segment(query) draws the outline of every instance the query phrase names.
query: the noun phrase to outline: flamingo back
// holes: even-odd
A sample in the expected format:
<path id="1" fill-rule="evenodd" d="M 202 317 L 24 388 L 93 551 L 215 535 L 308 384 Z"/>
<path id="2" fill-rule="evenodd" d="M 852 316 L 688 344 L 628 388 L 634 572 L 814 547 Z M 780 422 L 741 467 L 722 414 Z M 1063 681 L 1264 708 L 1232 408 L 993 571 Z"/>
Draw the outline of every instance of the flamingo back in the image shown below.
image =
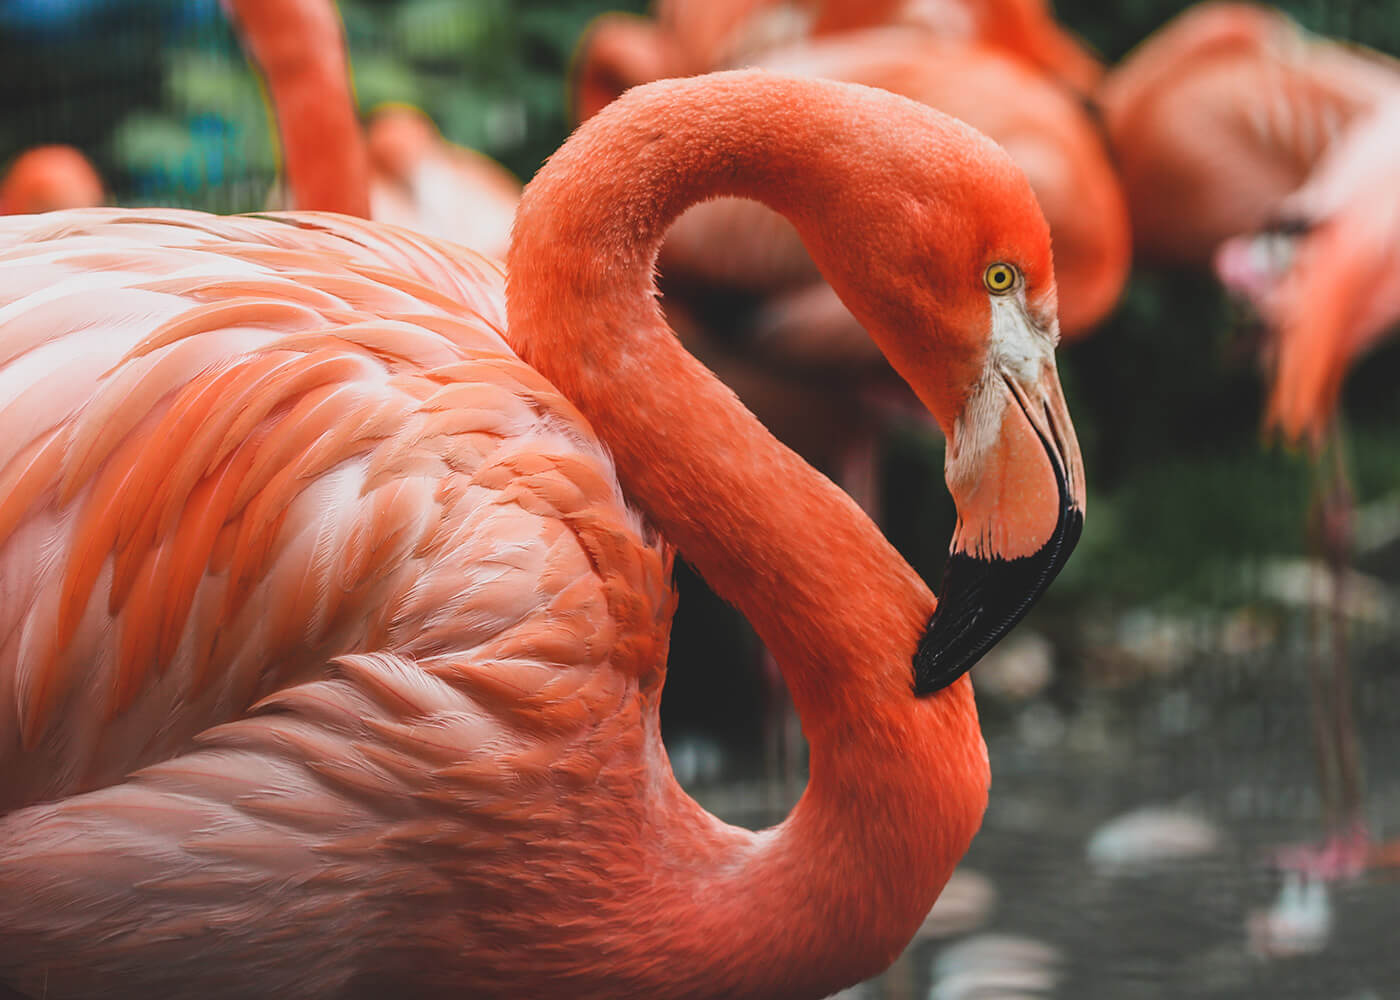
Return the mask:
<path id="1" fill-rule="evenodd" d="M 0 232 L 0 574 L 0 943 L 0 980 L 66 994 L 236 996 L 244 971 L 281 995 L 324 995 L 366 973 L 363 956 L 413 953 L 436 900 L 537 891 L 517 870 L 521 839 L 543 836 L 587 876 L 587 857 L 610 842 L 597 828 L 631 806 L 639 774 L 665 771 L 656 716 L 671 610 L 669 553 L 624 501 L 610 463 L 583 417 L 503 339 L 503 274 L 485 258 L 390 227 L 310 213 L 224 219 L 190 212 L 93 210 L 7 221 Z M 231 936 L 260 941 L 256 971 L 201 960 L 188 943 L 191 929 L 225 923 Z M 468 949 L 511 920 L 452 903 L 443 936 Z M 443 873 L 423 861 L 425 845 L 452 843 L 463 870 Z"/>
<path id="2" fill-rule="evenodd" d="M 433 670 L 464 661 L 529 660 L 551 668 L 610 661 L 633 672 L 657 669 L 656 649 L 620 655 L 601 640 L 619 634 L 612 584 L 629 587 L 652 636 L 669 611 L 662 550 L 623 501 L 608 461 L 578 411 L 513 354 L 503 338 L 502 275 L 485 259 L 402 232 L 327 215 L 218 219 L 194 213 L 93 211 L 8 223 L 0 231 L 0 418 L 9 431 L 0 448 L 0 768 L 6 775 L 0 809 L 110 786 L 130 771 L 176 754 L 208 727 L 239 718 L 258 700 L 326 673 L 328 660 L 352 654 L 393 653 Z M 615 558 L 626 582 L 599 579 Z"/>

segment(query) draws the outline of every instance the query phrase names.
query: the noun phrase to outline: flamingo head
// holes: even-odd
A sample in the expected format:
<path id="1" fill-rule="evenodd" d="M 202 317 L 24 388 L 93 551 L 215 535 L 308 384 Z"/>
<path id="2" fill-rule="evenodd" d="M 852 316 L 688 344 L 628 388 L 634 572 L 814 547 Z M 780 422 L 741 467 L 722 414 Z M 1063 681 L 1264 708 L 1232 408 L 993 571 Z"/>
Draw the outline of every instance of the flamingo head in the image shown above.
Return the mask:
<path id="1" fill-rule="evenodd" d="M 570 105 L 576 122 L 584 122 L 632 87 L 666 77 L 684 75 L 682 54 L 668 32 L 649 19 L 630 14 L 610 12 L 598 16 L 586 28 L 574 53 L 570 78 Z"/>
<path id="2" fill-rule="evenodd" d="M 819 233 L 803 235 L 829 281 L 942 428 L 947 440 L 945 476 L 959 513 L 940 599 L 915 661 L 915 691 L 927 695 L 955 681 L 1020 620 L 1063 567 L 1081 532 L 1086 491 L 1079 448 L 1059 382 L 1054 353 L 1058 341 L 1057 298 L 1048 227 L 1024 175 L 997 145 L 969 130 L 971 148 L 950 156 L 936 178 L 882 182 L 859 210 L 860 228 L 839 227 L 842 252 Z M 904 202 L 890 212 L 875 203 L 887 198 Z M 957 165 L 976 161 L 976 171 Z"/>
<path id="3" fill-rule="evenodd" d="M 103 185 L 94 168 L 81 153 L 69 146 L 52 145 L 33 148 L 17 158 L 0 184 L 0 214 L 26 214 L 64 209 L 101 206 L 105 200 Z"/>
<path id="4" fill-rule="evenodd" d="M 366 129 L 366 141 L 371 161 L 376 171 L 403 181 L 411 178 L 418 163 L 443 139 L 431 120 L 423 111 L 409 105 L 396 103 L 377 106 L 370 114 Z"/>
<path id="5" fill-rule="evenodd" d="M 1269 330 L 1271 383 L 1265 421 L 1290 443 L 1306 442 L 1315 449 L 1320 447 L 1337 410 L 1341 384 L 1351 362 L 1400 321 L 1400 254 L 1396 249 L 1395 233 L 1400 232 L 1400 199 L 1381 197 L 1304 224 L 1293 222 L 1225 242 L 1215 257 L 1216 273 L 1229 291 L 1250 304 Z"/>
<path id="6" fill-rule="evenodd" d="M 1280 292 L 1297 258 L 1299 247 L 1312 227 L 1311 223 L 1298 216 L 1279 219 L 1261 231 L 1234 236 L 1222 243 L 1214 254 L 1214 268 L 1218 279 L 1231 296 L 1244 303 L 1266 324 L 1274 323 L 1280 311 Z"/>

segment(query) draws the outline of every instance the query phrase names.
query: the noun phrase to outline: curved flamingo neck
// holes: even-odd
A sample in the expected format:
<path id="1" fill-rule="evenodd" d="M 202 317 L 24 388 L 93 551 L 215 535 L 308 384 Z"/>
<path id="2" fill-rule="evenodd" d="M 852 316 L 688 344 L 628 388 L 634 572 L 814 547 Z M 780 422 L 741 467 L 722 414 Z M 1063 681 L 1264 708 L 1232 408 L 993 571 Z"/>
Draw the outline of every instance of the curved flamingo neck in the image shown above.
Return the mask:
<path id="1" fill-rule="evenodd" d="M 283 166 L 293 209 L 337 212 L 369 218 L 369 157 L 357 116 L 342 25 L 330 0 L 226 0 L 249 52 L 264 77 L 278 125 L 284 160 Z"/>
<path id="2" fill-rule="evenodd" d="M 685 863 L 654 908 L 671 950 L 709 954 L 731 979 L 711 994 L 756 995 L 773 986 L 763 976 L 811 975 L 810 990 L 831 989 L 884 967 L 912 935 L 974 833 L 986 802 L 987 763 L 967 682 L 923 700 L 912 695 L 911 660 L 935 603 L 924 584 L 848 497 L 765 431 L 732 393 L 682 348 L 657 309 L 651 268 L 668 225 L 690 204 L 711 196 L 754 196 L 794 220 L 819 264 L 834 252 L 862 253 L 859 234 L 881 224 L 862 215 L 862 192 L 898 183 L 899 164 L 945 156 L 949 175 L 969 170 L 966 151 L 900 148 L 900 134 L 927 137 L 928 130 L 900 132 L 905 103 L 877 91 L 737 72 L 651 86 L 645 106 L 625 97 L 582 128 L 526 189 L 508 259 L 510 336 L 517 350 L 579 406 L 613 453 L 624 489 L 716 590 L 746 615 L 781 665 L 811 746 L 811 782 L 788 821 L 753 840 L 704 820 L 677 789 L 663 814 L 675 827 L 668 842 Z"/>

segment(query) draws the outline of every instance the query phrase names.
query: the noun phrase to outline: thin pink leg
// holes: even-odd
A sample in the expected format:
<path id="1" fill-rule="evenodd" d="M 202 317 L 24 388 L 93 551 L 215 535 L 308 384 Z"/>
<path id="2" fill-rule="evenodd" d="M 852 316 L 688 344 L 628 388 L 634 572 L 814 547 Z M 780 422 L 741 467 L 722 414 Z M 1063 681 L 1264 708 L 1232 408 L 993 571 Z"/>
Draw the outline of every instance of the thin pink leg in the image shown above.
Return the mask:
<path id="1" fill-rule="evenodd" d="M 1340 431 L 1334 425 L 1322 473 L 1312 542 L 1329 568 L 1331 588 L 1326 624 L 1327 644 L 1316 642 L 1309 663 L 1309 682 L 1314 738 L 1326 824 L 1331 832 L 1320 844 L 1290 846 L 1276 853 L 1279 866 L 1327 880 L 1354 878 L 1370 867 L 1375 850 L 1362 814 L 1363 787 L 1359 744 L 1355 725 L 1347 643 L 1346 586 L 1352 541 L 1353 501 L 1343 455 Z"/>

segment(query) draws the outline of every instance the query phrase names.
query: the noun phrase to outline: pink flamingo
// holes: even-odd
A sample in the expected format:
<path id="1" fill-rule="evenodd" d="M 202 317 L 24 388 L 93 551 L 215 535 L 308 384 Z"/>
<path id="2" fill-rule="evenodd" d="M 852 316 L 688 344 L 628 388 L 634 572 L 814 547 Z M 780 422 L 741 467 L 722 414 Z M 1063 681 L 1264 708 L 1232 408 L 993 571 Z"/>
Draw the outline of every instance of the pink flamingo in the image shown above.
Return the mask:
<path id="1" fill-rule="evenodd" d="M 818 997 L 881 970 L 908 942 L 981 821 L 989 776 L 966 669 L 1029 608 L 1067 558 L 1082 523 L 1083 471 L 1053 363 L 1056 294 L 1047 229 L 1024 177 L 994 144 L 948 117 L 885 92 L 828 82 L 742 72 L 639 88 L 577 132 L 527 188 L 508 260 L 509 278 L 472 252 L 388 226 L 318 213 L 223 219 L 189 212 L 89 210 L 1 223 L 0 408 L 12 434 L 0 444 L 0 754 L 0 980 L 35 996 L 173 997 L 373 995 L 383 991 L 588 997 Z M 844 494 L 773 439 L 673 337 L 656 308 L 651 265 L 668 224 L 692 201 L 719 194 L 762 198 L 792 218 L 826 274 L 949 435 L 948 482 L 961 515 L 940 602 Z M 705 814 L 674 782 L 657 730 L 669 621 L 671 544 L 749 617 L 782 665 L 813 747 L 810 784 L 787 820 L 756 834 Z"/>
<path id="2" fill-rule="evenodd" d="M 1285 862 L 1327 879 L 1355 875 L 1376 859 L 1399 857 L 1395 846 L 1374 847 L 1363 817 L 1360 750 L 1353 720 L 1352 685 L 1346 656 L 1345 585 L 1352 544 L 1352 495 L 1337 417 L 1341 383 L 1350 363 L 1400 323 L 1400 189 L 1395 186 L 1395 168 L 1400 159 L 1400 82 L 1393 96 L 1371 113 L 1353 120 L 1347 132 L 1332 142 L 1305 184 L 1281 202 L 1273 227 L 1227 240 L 1216 255 L 1217 272 L 1228 289 L 1251 303 L 1270 331 L 1273 377 L 1267 420 L 1293 442 L 1306 440 L 1322 470 L 1318 508 L 1321 544 L 1333 578 L 1332 655 L 1327 665 L 1315 656 L 1310 665 L 1313 721 L 1329 835 L 1320 847 L 1287 852 Z"/>
<path id="3" fill-rule="evenodd" d="M 371 217 L 429 235 L 457 242 L 493 257 L 504 258 L 509 243 L 510 228 L 521 194 L 521 183 L 499 164 L 484 155 L 446 141 L 426 115 L 411 107 L 395 105 L 376 109 L 369 119 L 367 138 L 373 172 L 370 195 Z"/>
<path id="4" fill-rule="evenodd" d="M 1394 319 L 1388 272 L 1392 183 L 1385 172 L 1393 161 L 1393 147 L 1371 122 L 1396 122 L 1379 111 L 1400 95 L 1400 66 L 1375 53 L 1310 37 L 1278 11 L 1246 4 L 1212 3 L 1193 8 L 1153 35 L 1106 78 L 1100 96 L 1130 201 L 1136 243 L 1144 255 L 1172 263 L 1205 268 L 1215 258 L 1217 272 L 1230 290 L 1251 300 L 1274 334 L 1265 349 L 1276 356 L 1270 416 L 1293 439 L 1306 435 L 1317 446 L 1327 431 L 1345 364 Z M 1331 449 L 1317 504 L 1321 547 L 1334 579 L 1332 655 L 1328 666 L 1316 655 L 1310 665 L 1314 730 L 1329 836 L 1320 847 L 1285 852 L 1284 863 L 1330 879 L 1355 874 L 1366 864 L 1371 848 L 1361 815 L 1361 780 L 1345 651 L 1343 586 L 1350 557 L 1350 493 L 1338 448 Z M 1299 229 L 1316 229 L 1304 240 Z"/>
<path id="5" fill-rule="evenodd" d="M 92 207 L 101 205 L 107 200 L 102 181 L 89 161 L 77 150 L 67 145 L 46 145 L 29 149 L 16 158 L 0 182 L 0 215 L 27 214 L 70 208 Z"/>
<path id="6" fill-rule="evenodd" d="M 704 300 L 718 289 L 742 291 L 764 299 L 754 319 L 736 335 L 717 337 L 703 326 L 692 326 L 688 346 L 725 376 L 773 431 L 834 477 L 869 512 L 879 515 L 878 439 L 894 419 L 907 419 L 915 409 L 864 329 L 822 278 L 792 227 L 777 214 L 751 201 L 720 199 L 695 206 L 672 226 L 659 258 L 670 302 Z M 1085 336 L 1112 310 L 1126 282 L 1132 258 L 1127 206 L 1098 128 L 1075 96 L 1031 66 L 992 46 L 948 42 L 923 32 L 886 28 L 841 33 L 768 49 L 750 61 L 766 69 L 878 86 L 950 113 L 997 139 L 1027 174 L 1052 230 L 1060 291 L 1059 327 L 1067 340 Z M 767 731 L 769 766 L 795 785 L 803 743 L 781 692 L 777 668 L 770 661 L 763 669 L 773 692 L 773 723 Z M 578 55 L 576 98 L 580 117 L 606 103 L 606 85 L 621 75 L 595 69 L 611 33 L 596 31 Z M 805 393 L 807 407 L 793 420 L 789 400 Z"/>
<path id="7" fill-rule="evenodd" d="M 425 234 L 454 241 L 491 256 L 502 257 L 507 249 L 510 225 L 521 192 L 518 180 L 489 158 L 446 142 L 423 113 L 400 105 L 376 110 L 366 135 L 357 118 L 344 32 L 331 0 L 226 0 L 244 43 L 266 81 L 285 154 L 283 172 L 293 208 L 335 211 L 404 226 Z"/>
<path id="8" fill-rule="evenodd" d="M 900 28 L 953 42 L 989 46 L 1086 95 L 1092 91 L 1103 73 L 1100 61 L 1056 23 L 1046 0 L 744 0 L 656 0 L 654 20 L 616 12 L 602 15 L 590 25 L 576 61 L 577 100 L 589 115 L 602 106 L 589 96 L 594 89 L 608 100 L 629 87 L 646 81 L 744 64 L 774 47 L 878 27 Z"/>
<path id="9" fill-rule="evenodd" d="M 1351 119 L 1369 112 L 1394 91 L 1400 76 L 1394 63 L 1373 53 L 1307 36 L 1286 15 L 1272 9 L 1237 3 L 1211 3 L 1195 6 L 1152 35 L 1106 77 L 1098 95 L 1128 200 L 1136 248 L 1146 258 L 1205 269 L 1225 238 L 1258 230 L 1274 218 L 1283 200 L 1306 180 Z"/>

